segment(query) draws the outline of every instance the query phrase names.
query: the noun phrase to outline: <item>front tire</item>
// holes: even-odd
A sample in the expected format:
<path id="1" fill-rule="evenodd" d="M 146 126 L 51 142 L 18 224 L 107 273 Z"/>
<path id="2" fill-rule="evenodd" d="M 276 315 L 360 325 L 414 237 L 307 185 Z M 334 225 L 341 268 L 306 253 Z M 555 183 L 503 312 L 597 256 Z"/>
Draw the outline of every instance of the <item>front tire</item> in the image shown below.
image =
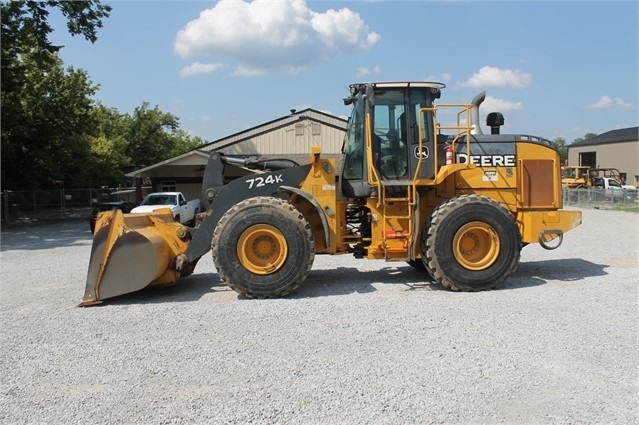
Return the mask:
<path id="1" fill-rule="evenodd" d="M 313 233 L 305 217 L 293 206 L 281 199 L 270 197 L 256 197 L 242 201 L 230 209 L 220 220 L 214 232 L 211 246 L 214 263 L 220 277 L 226 284 L 237 292 L 250 298 L 269 298 L 283 296 L 293 291 L 304 281 L 313 264 L 315 247 Z"/>
<path id="2" fill-rule="evenodd" d="M 422 234 L 422 250 L 425 254 L 425 266 L 434 279 L 445 287 L 455 291 L 478 291 L 496 288 L 509 278 L 516 269 L 520 257 L 521 245 L 521 237 L 513 215 L 504 207 L 492 199 L 476 195 L 461 195 L 442 204 L 434 210 Z"/>

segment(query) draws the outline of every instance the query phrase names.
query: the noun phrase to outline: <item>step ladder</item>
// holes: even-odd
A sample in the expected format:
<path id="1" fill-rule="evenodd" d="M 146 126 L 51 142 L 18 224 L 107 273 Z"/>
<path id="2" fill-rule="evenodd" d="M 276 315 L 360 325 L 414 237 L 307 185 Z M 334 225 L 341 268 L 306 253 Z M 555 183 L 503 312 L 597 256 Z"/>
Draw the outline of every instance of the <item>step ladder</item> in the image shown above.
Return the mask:
<path id="1" fill-rule="evenodd" d="M 378 200 L 382 207 L 384 219 L 383 218 L 382 235 L 383 235 L 382 244 L 384 251 L 384 256 L 386 261 L 409 261 L 415 258 L 415 245 L 412 241 L 415 239 L 412 235 L 417 235 L 419 228 L 419 203 L 417 199 L 417 191 L 413 180 L 407 179 L 405 180 L 381 180 L 381 189 Z M 402 235 L 397 235 L 396 230 L 388 227 L 388 219 L 396 219 L 407 220 L 408 224 L 407 229 L 402 229 Z M 388 239 L 397 239 L 399 238 L 406 239 L 407 248 L 400 251 L 389 248 Z M 389 212 L 389 203 L 391 202 L 396 205 L 405 206 L 405 208 L 399 208 L 407 213 L 398 215 Z M 394 190 L 392 194 L 388 193 L 390 188 L 399 188 Z M 397 254 L 401 252 L 402 256 Z"/>

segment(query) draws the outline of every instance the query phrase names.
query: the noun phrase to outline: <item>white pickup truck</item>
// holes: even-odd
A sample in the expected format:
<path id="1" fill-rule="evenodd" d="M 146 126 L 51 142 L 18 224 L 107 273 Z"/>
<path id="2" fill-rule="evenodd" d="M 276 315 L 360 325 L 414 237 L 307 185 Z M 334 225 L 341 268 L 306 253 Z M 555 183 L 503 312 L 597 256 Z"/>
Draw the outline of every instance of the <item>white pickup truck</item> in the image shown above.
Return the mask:
<path id="1" fill-rule="evenodd" d="M 637 197 L 637 189 L 633 186 L 627 185 L 623 185 L 617 180 L 613 178 L 603 177 L 593 177 L 591 180 L 592 187 L 596 192 L 594 193 L 600 198 L 605 198 L 614 201 L 634 202 Z M 597 196 L 595 198 L 597 201 Z"/>
<path id="2" fill-rule="evenodd" d="M 195 217 L 200 211 L 200 199 L 188 201 L 181 192 L 156 192 L 146 195 L 139 206 L 131 210 L 131 213 L 151 213 L 159 209 L 166 208 L 170 208 L 176 221 L 193 227 L 195 223 Z"/>

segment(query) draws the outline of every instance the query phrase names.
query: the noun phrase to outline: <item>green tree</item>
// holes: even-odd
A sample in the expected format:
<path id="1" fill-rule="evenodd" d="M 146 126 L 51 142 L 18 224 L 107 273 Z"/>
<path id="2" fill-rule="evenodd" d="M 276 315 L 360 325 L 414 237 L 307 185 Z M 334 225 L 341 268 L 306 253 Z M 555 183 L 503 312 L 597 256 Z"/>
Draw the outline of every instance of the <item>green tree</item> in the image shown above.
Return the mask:
<path id="1" fill-rule="evenodd" d="M 179 155 L 195 148 L 205 142 L 199 138 L 192 138 L 179 128 L 179 118 L 169 113 L 164 113 L 157 106 L 149 110 L 149 105 L 146 101 L 142 106 L 136 108 L 133 115 L 121 114 L 115 109 L 99 104 L 93 109 L 92 114 L 96 127 L 96 132 L 91 138 L 91 166 L 94 173 L 86 180 L 93 186 L 117 186 L 123 181 L 125 172 L 161 161 Z"/>
<path id="2" fill-rule="evenodd" d="M 568 148 L 565 139 L 561 137 L 557 138 L 556 137 L 553 141 L 555 144 L 560 156 L 560 163 L 563 165 L 567 163 L 568 157 Z"/>
<path id="3" fill-rule="evenodd" d="M 109 108 L 99 103 L 92 111 L 92 116 L 96 126 L 96 133 L 91 138 L 90 144 L 91 158 L 91 173 L 87 180 L 87 185 L 94 187 L 107 186 L 111 187 L 116 186 L 124 180 L 124 171 L 132 161 L 125 155 L 127 145 L 126 130 L 124 123 L 124 116 L 114 108 Z"/>
<path id="4" fill-rule="evenodd" d="M 136 108 L 132 116 L 125 116 L 127 145 L 125 153 L 133 166 L 147 166 L 184 153 L 197 147 L 199 140 L 192 140 L 179 126 L 179 118 L 169 113 L 163 113 L 157 106 L 151 110 L 148 103 L 144 102 L 141 106 Z"/>
<path id="5" fill-rule="evenodd" d="M 587 133 L 583 136 L 585 137 L 579 137 L 574 139 L 572 143 L 582 141 L 590 138 L 595 137 L 598 135 L 594 133 Z"/>
<path id="6" fill-rule="evenodd" d="M 52 45 L 48 37 L 53 30 L 47 21 L 50 11 L 56 10 L 67 18 L 67 29 L 73 35 L 81 35 L 90 42 L 97 41 L 97 30 L 102 27 L 102 19 L 109 16 L 111 8 L 98 1 L 0 1 L 2 36 L 1 52 L 2 104 L 1 116 L 2 160 L 2 186 L 13 189 L 116 185 L 122 181 L 125 170 L 147 165 L 178 155 L 195 148 L 204 141 L 198 137 L 193 139 L 179 128 L 179 120 L 176 116 L 160 111 L 157 106 L 151 110 L 146 102 L 129 116 L 91 100 L 98 88 L 83 70 L 65 69 L 58 55 L 61 46 Z"/>
<path id="7" fill-rule="evenodd" d="M 3 186 L 17 189 L 29 188 L 75 187 L 84 185 L 88 173 L 87 164 L 89 157 L 89 134 L 94 131 L 95 125 L 91 117 L 90 112 L 93 102 L 91 96 L 95 94 L 97 87 L 92 84 L 83 70 L 75 70 L 71 67 L 64 69 L 59 58 L 51 58 L 54 65 L 44 70 L 40 68 L 37 62 L 26 56 L 23 60 L 24 77 L 25 83 L 20 92 L 20 101 L 9 104 L 14 115 L 4 117 L 5 109 L 3 104 L 2 160 Z"/>
<path id="8" fill-rule="evenodd" d="M 102 19 L 109 16 L 110 6 L 102 5 L 100 1 L 18 1 L 0 2 L 1 28 L 1 105 L 0 135 L 2 142 L 2 186 L 14 188 L 39 188 L 78 184 L 87 173 L 85 160 L 89 151 L 89 141 L 85 135 L 91 123 L 87 120 L 92 102 L 90 98 L 98 87 L 92 85 L 85 72 L 69 68 L 65 71 L 57 53 L 61 47 L 52 44 L 48 37 L 53 30 L 48 22 L 49 11 L 57 9 L 67 20 L 67 28 L 72 35 L 81 35 L 91 42 L 96 42 L 98 28 L 102 27 Z"/>
<path id="9" fill-rule="evenodd" d="M 2 81 L 20 81 L 20 73 L 11 71 L 20 71 L 20 57 L 26 55 L 32 56 L 41 66 L 51 65 L 52 54 L 56 54 L 63 47 L 53 45 L 48 38 L 53 29 L 48 22 L 48 17 L 51 10 L 58 10 L 67 20 L 67 29 L 71 35 L 81 35 L 93 44 L 97 39 L 97 30 L 102 27 L 102 19 L 109 16 L 112 7 L 93 0 L 87 1 L 32 0 L 0 1 L 2 36 Z"/>

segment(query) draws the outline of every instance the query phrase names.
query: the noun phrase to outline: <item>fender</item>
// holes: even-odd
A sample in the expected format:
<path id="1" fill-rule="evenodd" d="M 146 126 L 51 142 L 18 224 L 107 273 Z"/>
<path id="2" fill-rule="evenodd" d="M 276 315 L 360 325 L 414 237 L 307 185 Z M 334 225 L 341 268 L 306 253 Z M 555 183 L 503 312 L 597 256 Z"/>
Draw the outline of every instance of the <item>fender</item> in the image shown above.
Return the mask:
<path id="1" fill-rule="evenodd" d="M 297 188 L 292 187 L 288 186 L 281 186 L 281 190 L 294 193 L 304 198 L 314 207 L 317 212 L 317 214 L 321 221 L 324 234 L 324 242 L 327 250 L 330 245 L 330 236 L 328 223 L 326 219 L 324 211 L 320 205 L 313 196 L 308 193 Z"/>
<path id="2" fill-rule="evenodd" d="M 295 167 L 263 173 L 258 173 L 239 178 L 213 191 L 209 191 L 211 203 L 206 212 L 206 217 L 199 227 L 191 233 L 192 240 L 184 253 L 180 255 L 176 264 L 176 269 L 181 270 L 184 263 L 191 263 L 197 260 L 209 251 L 214 230 L 222 216 L 234 205 L 245 199 L 260 196 L 272 196 L 278 193 L 282 187 L 293 189 L 298 188 L 307 176 L 311 168 L 311 163 L 303 166 Z"/>

